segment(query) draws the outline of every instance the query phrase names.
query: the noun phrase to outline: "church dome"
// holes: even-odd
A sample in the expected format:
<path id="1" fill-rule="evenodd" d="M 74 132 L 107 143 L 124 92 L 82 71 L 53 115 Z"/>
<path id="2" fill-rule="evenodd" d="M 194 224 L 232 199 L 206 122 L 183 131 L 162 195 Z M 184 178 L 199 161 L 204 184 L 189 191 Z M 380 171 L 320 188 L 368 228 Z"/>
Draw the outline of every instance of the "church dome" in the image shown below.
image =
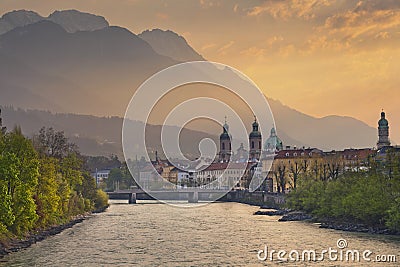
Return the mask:
<path id="1" fill-rule="evenodd" d="M 275 128 L 272 128 L 271 131 L 270 137 L 268 138 L 264 144 L 264 150 L 271 151 L 281 150 L 283 149 L 283 145 L 282 141 L 276 134 Z"/>
<path id="2" fill-rule="evenodd" d="M 378 123 L 379 127 L 388 127 L 388 122 L 386 118 L 385 117 L 385 112 L 382 112 L 381 114 L 381 118 Z"/>

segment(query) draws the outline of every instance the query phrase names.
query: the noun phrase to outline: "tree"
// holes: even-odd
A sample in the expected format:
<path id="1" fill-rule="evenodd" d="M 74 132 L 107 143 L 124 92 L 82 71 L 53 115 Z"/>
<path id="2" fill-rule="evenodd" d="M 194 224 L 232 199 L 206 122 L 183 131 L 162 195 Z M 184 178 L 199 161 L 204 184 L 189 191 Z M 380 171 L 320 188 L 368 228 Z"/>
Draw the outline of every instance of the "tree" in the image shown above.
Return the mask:
<path id="1" fill-rule="evenodd" d="M 45 227 L 49 226 L 59 222 L 60 215 L 60 204 L 61 198 L 58 194 L 57 173 L 56 165 L 57 161 L 53 158 L 49 158 L 47 157 L 40 160 L 40 164 L 38 181 L 38 185 L 36 189 L 35 199 L 37 207 L 37 214 L 39 215 L 38 224 L 39 227 Z"/>
<path id="2" fill-rule="evenodd" d="M 285 192 L 286 184 L 286 166 L 283 161 L 280 161 L 274 168 L 275 170 L 273 171 L 276 179 L 277 185 L 277 189 L 278 193 L 283 193 Z"/>
<path id="3" fill-rule="evenodd" d="M 115 168 L 111 170 L 108 176 L 108 178 L 106 182 L 108 190 L 109 189 L 116 190 L 118 189 L 118 185 L 122 183 L 123 179 L 123 174 L 121 169 L 119 168 Z"/>
<path id="4" fill-rule="evenodd" d="M 289 160 L 289 168 L 293 178 L 293 188 L 296 188 L 297 186 L 297 184 L 298 178 L 300 174 L 302 169 L 300 165 L 302 165 L 296 160 L 295 160 L 291 162 Z"/>
<path id="5" fill-rule="evenodd" d="M 38 135 L 34 136 L 34 141 L 35 147 L 40 154 L 45 154 L 51 157 L 54 157 L 60 159 L 64 157 L 73 152 L 77 154 L 77 146 L 74 144 L 69 142 L 63 131 L 56 131 L 51 127 L 47 129 L 43 126 L 40 130 Z"/>
<path id="6" fill-rule="evenodd" d="M 4 138 L 4 143 L 3 158 L 6 162 L 6 166 L 4 166 L 0 169 L 4 172 L 1 176 L 7 183 L 7 193 L 11 199 L 12 207 L 12 211 L 15 218 L 14 222 L 9 228 L 15 233 L 19 235 L 33 229 L 35 223 L 38 218 L 35 202 L 33 196 L 37 185 L 39 172 L 38 171 L 39 163 L 37 154 L 30 140 L 26 139 L 22 134 L 20 128 L 16 128 L 13 132 L 6 134 Z"/>

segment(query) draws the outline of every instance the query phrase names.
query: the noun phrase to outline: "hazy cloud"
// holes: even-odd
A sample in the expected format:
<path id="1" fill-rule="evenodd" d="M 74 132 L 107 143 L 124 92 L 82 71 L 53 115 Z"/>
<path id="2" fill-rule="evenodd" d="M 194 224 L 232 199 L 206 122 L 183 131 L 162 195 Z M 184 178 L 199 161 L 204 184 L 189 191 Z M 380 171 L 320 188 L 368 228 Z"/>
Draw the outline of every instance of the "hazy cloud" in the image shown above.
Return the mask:
<path id="1" fill-rule="evenodd" d="M 277 18 L 287 20 L 294 17 L 301 18 L 307 20 L 311 19 L 315 17 L 317 12 L 323 7 L 329 6 L 336 1 L 322 0 L 266 0 L 263 4 L 254 7 L 249 10 L 247 14 L 250 16 L 259 16 L 264 14 L 268 14 L 274 18 L 277 19 Z"/>

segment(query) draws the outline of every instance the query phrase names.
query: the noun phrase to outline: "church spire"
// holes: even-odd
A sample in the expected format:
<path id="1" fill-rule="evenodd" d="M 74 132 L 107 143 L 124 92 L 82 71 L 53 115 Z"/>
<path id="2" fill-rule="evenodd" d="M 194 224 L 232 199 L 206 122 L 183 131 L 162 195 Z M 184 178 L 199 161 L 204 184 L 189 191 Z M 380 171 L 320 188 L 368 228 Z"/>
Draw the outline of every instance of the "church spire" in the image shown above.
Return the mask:
<path id="1" fill-rule="evenodd" d="M 378 140 L 377 145 L 378 149 L 379 149 L 386 146 L 390 146 L 389 133 L 389 124 L 387 118 L 386 120 L 386 115 L 383 109 L 382 110 L 381 114 L 381 118 L 378 122 Z"/>
<path id="2" fill-rule="evenodd" d="M 220 136 L 220 141 L 219 160 L 221 162 L 227 162 L 229 161 L 232 154 L 231 149 L 231 136 L 229 133 L 229 126 L 227 123 L 227 118 L 225 115 L 224 120 L 223 131 Z"/>

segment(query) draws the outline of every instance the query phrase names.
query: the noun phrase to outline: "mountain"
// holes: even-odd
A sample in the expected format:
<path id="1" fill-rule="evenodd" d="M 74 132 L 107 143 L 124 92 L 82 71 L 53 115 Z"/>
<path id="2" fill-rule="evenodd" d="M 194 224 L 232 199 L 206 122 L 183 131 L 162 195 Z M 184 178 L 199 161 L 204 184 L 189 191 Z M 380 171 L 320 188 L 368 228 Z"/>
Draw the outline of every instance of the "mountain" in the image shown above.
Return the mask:
<path id="1" fill-rule="evenodd" d="M 278 132 L 278 134 L 283 134 L 281 138 L 285 141 L 284 135 L 288 135 L 293 138 L 295 143 L 285 142 L 286 145 L 297 145 L 296 140 L 300 140 L 302 143 L 317 147 L 324 150 L 352 148 L 374 147 L 377 140 L 377 130 L 369 126 L 365 123 L 359 120 L 350 117 L 336 116 L 328 116 L 320 118 L 316 118 L 305 114 L 284 105 L 280 102 L 275 100 L 269 99 L 268 101 L 273 112 Z"/>
<path id="2" fill-rule="evenodd" d="M 181 62 L 204 59 L 179 35 L 170 31 L 155 30 L 145 31 L 138 36 L 123 27 L 107 26 L 101 17 L 72 11 L 59 11 L 51 15 L 57 23 L 48 19 L 39 19 L 40 15 L 29 11 L 15 11 L 3 16 L 1 21 L 11 21 L 14 28 L 0 35 L 0 105 L 43 110 L 61 113 L 92 114 L 98 116 L 106 116 L 113 115 L 122 117 L 129 102 L 137 87 L 150 76 L 165 68 Z M 278 133 L 286 145 L 318 147 L 324 150 L 375 146 L 376 141 L 376 130 L 362 122 L 350 117 L 329 116 L 322 118 L 315 118 L 292 109 L 275 100 L 269 99 L 270 105 L 274 115 Z M 113 138 L 103 137 L 98 139 L 91 137 L 97 132 L 81 133 L 80 128 L 74 130 L 74 126 L 65 122 L 62 116 L 57 127 L 68 132 L 73 136 L 80 136 L 79 140 L 87 140 L 82 146 L 87 146 L 88 153 L 102 152 L 115 153 L 121 150 L 105 140 L 111 140 L 117 145 L 121 129 L 120 124 L 111 124 L 96 117 L 86 118 L 88 127 L 102 131 L 112 126 Z M 237 108 L 239 103 L 222 92 L 216 92 L 215 87 L 194 85 L 190 94 L 186 86 L 184 93 L 163 98 L 161 112 L 186 97 L 213 96 L 222 100 L 230 100 Z M 23 128 L 28 123 L 35 123 L 39 128 L 51 121 L 50 117 L 45 120 L 10 120 L 8 125 L 20 124 Z M 219 136 L 220 127 L 207 129 L 212 136 Z M 250 113 L 244 125 L 251 125 L 253 118 Z M 71 24 L 67 20 L 75 16 L 81 17 Z M 65 28 L 67 24 L 71 32 L 75 29 L 86 29 L 69 33 Z M 190 128 L 200 133 L 203 128 Z M 162 122 L 156 121 L 149 123 L 157 125 Z M 102 145 L 100 150 L 97 146 L 98 142 Z"/>
<path id="3" fill-rule="evenodd" d="M 67 137 L 79 146 L 81 152 L 86 155 L 100 155 L 109 156 L 113 154 L 123 159 L 121 133 L 123 119 L 119 117 L 98 117 L 90 115 L 83 115 L 60 113 L 55 114 L 48 111 L 30 110 L 17 109 L 7 106 L 2 106 L 2 111 L 3 125 L 10 129 L 17 125 L 21 126 L 22 131 L 25 135 L 30 136 L 36 135 L 43 126 L 52 127 L 58 131 L 64 131 Z M 181 145 L 185 154 L 193 158 L 198 157 L 198 143 L 204 138 L 210 138 L 216 142 L 218 138 L 218 136 L 198 131 L 194 131 L 189 129 L 184 129 L 180 135 Z M 162 156 L 162 148 L 160 142 L 161 126 L 155 125 L 148 125 L 148 136 L 146 136 L 146 142 L 149 152 L 153 154 L 157 150 Z M 140 135 L 132 136 L 134 144 L 138 144 L 143 139 Z M 132 121 L 125 122 L 132 124 L 132 127 L 140 127 L 137 125 L 143 122 Z M 144 155 L 145 151 L 137 151 L 138 156 Z M 179 129 L 173 126 L 167 126 L 174 128 Z"/>
<path id="4" fill-rule="evenodd" d="M 59 25 L 50 21 L 44 20 L 36 23 L 14 29 L 0 36 L 0 55 L 7 57 L 8 61 L 0 61 L 0 69 L 7 70 L 0 73 L 0 80 L 5 88 L 9 86 L 22 88 L 41 98 L 50 100 L 60 109 L 52 110 L 59 112 L 70 112 L 92 114 L 113 114 L 117 110 L 123 111 L 120 106 L 126 106 L 134 90 L 140 83 L 159 70 L 177 63 L 173 59 L 157 54 L 148 43 L 126 29 L 114 26 L 92 31 L 81 31 L 73 33 L 68 33 Z M 2 89 L 0 93 L 0 104 L 6 105 L 10 104 L 20 107 L 25 107 L 22 97 L 18 102 L 12 102 L 3 95 L 6 90 Z M 49 109 L 41 103 L 32 103 L 31 108 L 42 109 Z M 15 68 L 9 68 L 10 62 Z"/>
<path id="5" fill-rule="evenodd" d="M 92 31 L 101 29 L 105 28 L 109 26 L 109 24 L 104 17 L 87 13 L 82 12 L 75 10 L 64 10 L 62 11 L 56 11 L 49 15 L 47 19 L 61 26 L 68 32 L 73 33 L 79 31 Z"/>
<path id="6" fill-rule="evenodd" d="M 152 30 L 146 30 L 139 34 L 138 36 L 144 40 L 149 43 L 156 52 L 161 55 L 167 56 L 178 61 L 201 61 L 206 60 L 192 48 L 183 37 L 179 35 L 172 31 L 168 30 L 164 31 L 159 29 L 154 29 Z"/>
<path id="7" fill-rule="evenodd" d="M 32 11 L 20 10 L 5 13 L 0 19 L 0 35 L 14 29 L 18 27 L 24 26 L 35 23 L 40 21 L 47 20 L 51 21 L 61 26 L 68 32 L 73 33 L 79 31 L 92 31 L 104 28 L 109 26 L 109 24 L 104 17 L 87 13 L 82 12 L 75 10 L 70 10 L 56 11 L 51 14 L 47 17 L 43 17 L 37 13 Z"/>
<path id="8" fill-rule="evenodd" d="M 14 11 L 4 14 L 0 19 L 0 35 L 13 29 L 17 27 L 19 27 L 35 23 L 44 19 L 44 18 L 37 13 L 32 11 L 20 10 L 16 11 Z"/>

